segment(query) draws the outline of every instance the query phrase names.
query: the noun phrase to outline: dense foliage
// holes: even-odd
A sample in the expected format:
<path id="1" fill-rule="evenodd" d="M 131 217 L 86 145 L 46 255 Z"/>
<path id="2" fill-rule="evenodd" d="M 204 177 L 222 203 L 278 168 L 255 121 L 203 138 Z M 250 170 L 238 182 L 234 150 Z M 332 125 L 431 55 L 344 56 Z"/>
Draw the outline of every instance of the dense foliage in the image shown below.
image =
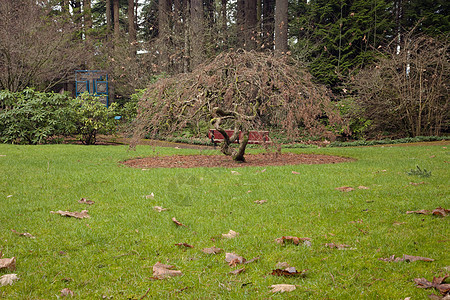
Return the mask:
<path id="1" fill-rule="evenodd" d="M 85 144 L 95 144 L 97 134 L 108 134 L 113 132 L 117 125 L 114 117 L 117 113 L 115 103 L 108 108 L 92 96 L 84 95 L 77 99 L 73 99 L 66 94 L 50 93 L 46 93 L 38 92 L 32 89 L 25 89 L 24 91 L 13 93 L 5 90 L 0 92 L 0 141 L 6 143 L 31 144 L 39 144 L 52 142 L 65 136 L 78 135 L 79 139 Z"/>

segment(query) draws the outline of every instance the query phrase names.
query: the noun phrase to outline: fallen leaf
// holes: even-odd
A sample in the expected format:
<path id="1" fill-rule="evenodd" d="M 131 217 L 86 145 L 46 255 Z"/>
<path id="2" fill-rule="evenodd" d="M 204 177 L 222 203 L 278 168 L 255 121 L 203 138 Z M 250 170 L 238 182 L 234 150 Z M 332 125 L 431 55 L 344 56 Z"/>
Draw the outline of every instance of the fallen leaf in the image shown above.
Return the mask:
<path id="1" fill-rule="evenodd" d="M 201 251 L 207 254 L 217 254 L 222 252 L 223 250 L 219 248 L 215 247 L 210 247 L 212 248 L 203 248 Z"/>
<path id="2" fill-rule="evenodd" d="M 146 195 L 145 198 L 148 199 L 154 199 L 154 193 L 149 194 L 151 195 Z"/>
<path id="3" fill-rule="evenodd" d="M 432 212 L 433 216 L 434 215 L 445 217 L 449 214 L 450 214 L 450 209 L 445 209 L 441 207 L 439 207 L 435 209 Z"/>
<path id="4" fill-rule="evenodd" d="M 77 202 L 81 204 L 86 204 L 91 205 L 95 203 L 94 201 L 89 200 L 86 198 L 82 198 Z"/>
<path id="5" fill-rule="evenodd" d="M 252 263 L 259 260 L 260 258 L 261 257 L 256 257 L 254 258 L 244 262 L 244 264 L 247 264 Z"/>
<path id="6" fill-rule="evenodd" d="M 407 211 L 406 214 L 414 214 L 412 213 L 417 214 L 430 214 L 432 213 L 428 210 L 426 210 L 422 209 L 424 210 L 412 211 Z"/>
<path id="7" fill-rule="evenodd" d="M 295 267 L 287 267 L 289 268 L 281 269 L 277 269 L 271 271 L 273 272 L 269 275 L 279 276 L 292 277 L 302 276 L 306 276 L 306 271 L 308 270 L 304 270 L 300 272 L 297 271 Z"/>
<path id="8" fill-rule="evenodd" d="M 163 279 L 176 276 L 180 276 L 184 274 L 181 271 L 177 270 L 172 270 L 175 266 L 163 264 L 159 262 L 157 262 L 153 267 L 153 278 L 158 279 Z"/>
<path id="9" fill-rule="evenodd" d="M 154 206 L 153 209 L 158 212 L 166 211 L 170 210 L 167 208 L 163 208 L 159 206 Z"/>
<path id="10" fill-rule="evenodd" d="M 87 210 L 83 210 L 80 212 L 75 212 L 63 211 L 59 210 L 55 212 L 53 211 L 49 212 L 55 214 L 60 214 L 61 216 L 72 217 L 80 219 L 86 218 L 90 218 L 90 217 Z"/>
<path id="11" fill-rule="evenodd" d="M 19 277 L 18 279 L 17 274 L 7 274 L 0 277 L 0 287 L 7 285 L 12 285 L 14 282 L 15 281 L 19 280 Z"/>
<path id="12" fill-rule="evenodd" d="M 181 247 L 183 246 L 187 248 L 193 248 L 195 247 L 191 245 L 186 243 L 178 243 L 174 245 Z"/>
<path id="13" fill-rule="evenodd" d="M 358 186 L 358 189 L 361 189 L 368 190 L 369 188 L 365 186 Z"/>
<path id="14" fill-rule="evenodd" d="M 287 292 L 295 291 L 296 287 L 295 285 L 283 284 L 278 284 L 276 285 L 271 285 L 270 288 L 272 288 L 271 292 L 274 293 L 281 292 L 279 293 Z"/>
<path id="15" fill-rule="evenodd" d="M 443 284 L 443 283 L 448 276 L 449 278 L 449 274 L 447 274 L 443 277 L 433 277 L 432 283 L 424 278 L 418 278 L 414 279 L 414 280 L 419 288 L 423 288 L 427 289 L 430 288 L 434 288 L 438 290 L 442 295 L 448 294 L 450 291 L 450 284 Z"/>
<path id="16" fill-rule="evenodd" d="M 233 253 L 226 253 L 226 255 L 225 259 L 229 264 L 230 266 L 234 266 L 238 264 L 242 264 L 246 262 L 245 258 L 244 258 Z"/>
<path id="17" fill-rule="evenodd" d="M 230 272 L 230 274 L 235 275 L 237 275 L 245 271 L 245 268 L 240 268 L 242 269 L 237 269 L 235 270 Z"/>
<path id="18" fill-rule="evenodd" d="M 290 267 L 288 263 L 286 262 L 280 262 L 278 263 L 277 263 L 275 267 L 278 269 L 283 269 L 288 268 Z"/>
<path id="19" fill-rule="evenodd" d="M 338 190 L 344 192 L 349 192 L 354 190 L 354 188 L 346 186 L 342 186 L 342 187 L 335 188 L 335 190 Z"/>
<path id="20" fill-rule="evenodd" d="M 297 245 L 301 242 L 309 241 L 312 239 L 305 237 L 307 238 L 302 238 L 291 236 L 282 236 L 281 238 L 277 238 L 275 241 L 280 244 L 284 245 L 285 241 L 285 240 L 290 241 L 291 241 L 296 245 Z"/>
<path id="21" fill-rule="evenodd" d="M 416 182 L 411 182 L 408 184 L 415 186 L 421 185 L 426 183 L 423 181 L 422 182 L 414 183 Z"/>
<path id="22" fill-rule="evenodd" d="M 67 288 L 65 288 L 61 290 L 61 295 L 59 296 L 64 297 L 68 296 L 72 297 L 74 296 L 74 292 L 71 290 Z"/>
<path id="23" fill-rule="evenodd" d="M 341 250 L 345 248 L 348 248 L 352 246 L 344 244 L 327 243 L 326 243 L 325 246 L 331 248 L 335 248 Z"/>
<path id="24" fill-rule="evenodd" d="M 298 175 L 302 174 L 301 173 L 294 171 L 292 171 L 292 174 Z"/>
<path id="25" fill-rule="evenodd" d="M 11 270 L 12 271 L 16 269 L 16 258 L 14 257 L 10 258 L 0 258 L 0 266 L 0 270 L 5 269 Z M 1 257 L 1 251 L 0 253 L 0 257 Z"/>
<path id="26" fill-rule="evenodd" d="M 176 225 L 181 226 L 187 227 L 187 226 L 178 221 L 177 221 L 175 217 L 173 217 L 172 220 Z"/>
<path id="27" fill-rule="evenodd" d="M 257 204 L 262 204 L 267 202 L 267 200 L 257 200 L 255 201 L 253 202 Z"/>
<path id="28" fill-rule="evenodd" d="M 231 173 L 233 175 L 241 175 L 239 172 L 235 171 L 232 170 Z"/>
<path id="29" fill-rule="evenodd" d="M 394 222 L 393 225 L 398 225 L 396 226 L 402 225 L 407 223 L 405 222 Z"/>
<path id="30" fill-rule="evenodd" d="M 395 255 L 393 255 L 387 258 L 379 258 L 379 260 L 387 262 L 398 262 L 405 261 L 409 262 L 422 261 L 430 262 L 434 261 L 434 259 L 423 257 L 418 256 L 404 255 L 401 257 L 395 257 Z"/>
<path id="31" fill-rule="evenodd" d="M 35 239 L 35 237 L 29 233 L 20 233 L 13 229 L 11 229 L 12 232 L 20 236 L 24 236 L 32 239 Z"/>
<path id="32" fill-rule="evenodd" d="M 230 231 L 226 234 L 222 234 L 222 237 L 232 239 L 230 238 L 234 238 L 239 235 L 239 233 L 232 230 L 228 230 Z"/>
<path id="33" fill-rule="evenodd" d="M 6 198 L 9 198 L 13 196 L 14 195 L 10 195 L 6 196 Z"/>

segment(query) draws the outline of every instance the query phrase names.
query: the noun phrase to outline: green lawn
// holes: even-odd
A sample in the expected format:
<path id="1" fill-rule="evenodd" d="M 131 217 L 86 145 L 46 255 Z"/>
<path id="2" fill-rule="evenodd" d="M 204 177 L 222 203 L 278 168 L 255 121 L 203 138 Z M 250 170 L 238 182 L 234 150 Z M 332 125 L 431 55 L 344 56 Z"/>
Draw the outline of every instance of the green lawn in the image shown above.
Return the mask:
<path id="1" fill-rule="evenodd" d="M 450 266 L 450 218 L 405 213 L 410 210 L 450 208 L 449 145 L 431 143 L 422 145 L 346 148 L 294 149 L 288 151 L 337 155 L 355 158 L 354 162 L 325 165 L 303 165 L 231 169 L 215 168 L 141 170 L 121 166 L 119 162 L 132 157 L 153 155 L 194 154 L 200 151 L 140 146 L 134 152 L 124 146 L 43 145 L 37 146 L 0 145 L 0 248 L 5 258 L 17 257 L 16 275 L 21 279 L 10 286 L 0 287 L 0 299 L 55 299 L 63 288 L 70 288 L 79 299 L 122 299 L 159 298 L 207 299 L 268 298 L 337 299 L 425 299 L 434 290 L 418 289 L 413 280 L 419 277 L 431 278 L 450 272 L 444 268 Z M 152 280 L 152 267 L 157 261 L 175 266 L 184 275 L 162 280 Z M 246 271 L 236 276 L 228 273 L 243 266 L 230 267 L 225 260 L 225 252 L 232 252 L 249 259 L 260 256 L 258 261 L 245 265 Z M 306 277 L 280 277 L 270 275 L 278 262 L 285 262 L 299 270 L 308 269 Z M 434 258 L 434 262 L 385 262 L 378 259 L 405 254 Z M 287 244 L 283 246 L 276 243 L 275 239 L 284 236 L 310 237 L 312 246 Z M 75 219 L 49 213 L 56 210 L 78 211 L 89 210 L 90 219 Z M 269 286 L 282 283 L 298 285 L 293 292 L 272 294 Z M 406 174 L 417 166 L 433 172 L 429 178 Z M 200 249 L 213 246 L 221 248 L 225 251 L 216 255 L 203 254 Z M 326 248 L 326 243 L 346 244 L 352 246 L 348 251 Z M 221 235 L 231 229 L 240 233 L 235 239 L 221 239 Z M 36 239 L 16 235 L 11 229 L 32 234 Z M 90 206 L 77 203 L 83 197 L 96 202 Z M 352 192 L 342 192 L 334 189 L 343 186 L 354 187 Z M 174 243 L 190 243 L 194 248 L 178 248 Z M 177 227 L 172 221 L 173 216 L 188 227 Z M 171 209 L 161 212 L 154 211 L 153 205 Z M 260 205 L 253 202 L 264 199 L 268 201 Z M 230 170 L 237 170 L 241 175 L 234 175 Z M 12 272 L 1 270 L 0 276 Z M 154 199 L 144 197 L 153 193 Z M 358 189 L 360 185 L 370 189 Z"/>

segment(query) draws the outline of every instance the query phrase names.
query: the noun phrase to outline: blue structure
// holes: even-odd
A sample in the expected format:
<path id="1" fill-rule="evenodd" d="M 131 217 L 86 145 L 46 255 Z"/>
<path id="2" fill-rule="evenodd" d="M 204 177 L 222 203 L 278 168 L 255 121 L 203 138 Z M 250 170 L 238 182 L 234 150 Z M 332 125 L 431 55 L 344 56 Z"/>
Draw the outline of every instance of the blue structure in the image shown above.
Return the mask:
<path id="1" fill-rule="evenodd" d="M 99 101 L 109 107 L 109 98 L 108 79 L 108 75 L 105 71 L 97 70 L 75 70 L 76 97 L 86 92 L 90 94 L 99 98 Z"/>

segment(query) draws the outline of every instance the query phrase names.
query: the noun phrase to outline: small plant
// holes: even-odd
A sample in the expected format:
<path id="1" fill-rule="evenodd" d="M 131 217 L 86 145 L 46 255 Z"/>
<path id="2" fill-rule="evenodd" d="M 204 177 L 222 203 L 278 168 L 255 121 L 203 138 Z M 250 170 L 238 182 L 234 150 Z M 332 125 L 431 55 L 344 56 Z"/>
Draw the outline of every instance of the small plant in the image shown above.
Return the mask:
<path id="1" fill-rule="evenodd" d="M 410 171 L 406 172 L 406 174 L 411 176 L 411 175 L 423 177 L 430 177 L 431 175 L 431 171 L 427 171 L 424 167 L 424 169 L 422 169 L 418 166 L 416 166 L 416 169 L 411 169 Z"/>

